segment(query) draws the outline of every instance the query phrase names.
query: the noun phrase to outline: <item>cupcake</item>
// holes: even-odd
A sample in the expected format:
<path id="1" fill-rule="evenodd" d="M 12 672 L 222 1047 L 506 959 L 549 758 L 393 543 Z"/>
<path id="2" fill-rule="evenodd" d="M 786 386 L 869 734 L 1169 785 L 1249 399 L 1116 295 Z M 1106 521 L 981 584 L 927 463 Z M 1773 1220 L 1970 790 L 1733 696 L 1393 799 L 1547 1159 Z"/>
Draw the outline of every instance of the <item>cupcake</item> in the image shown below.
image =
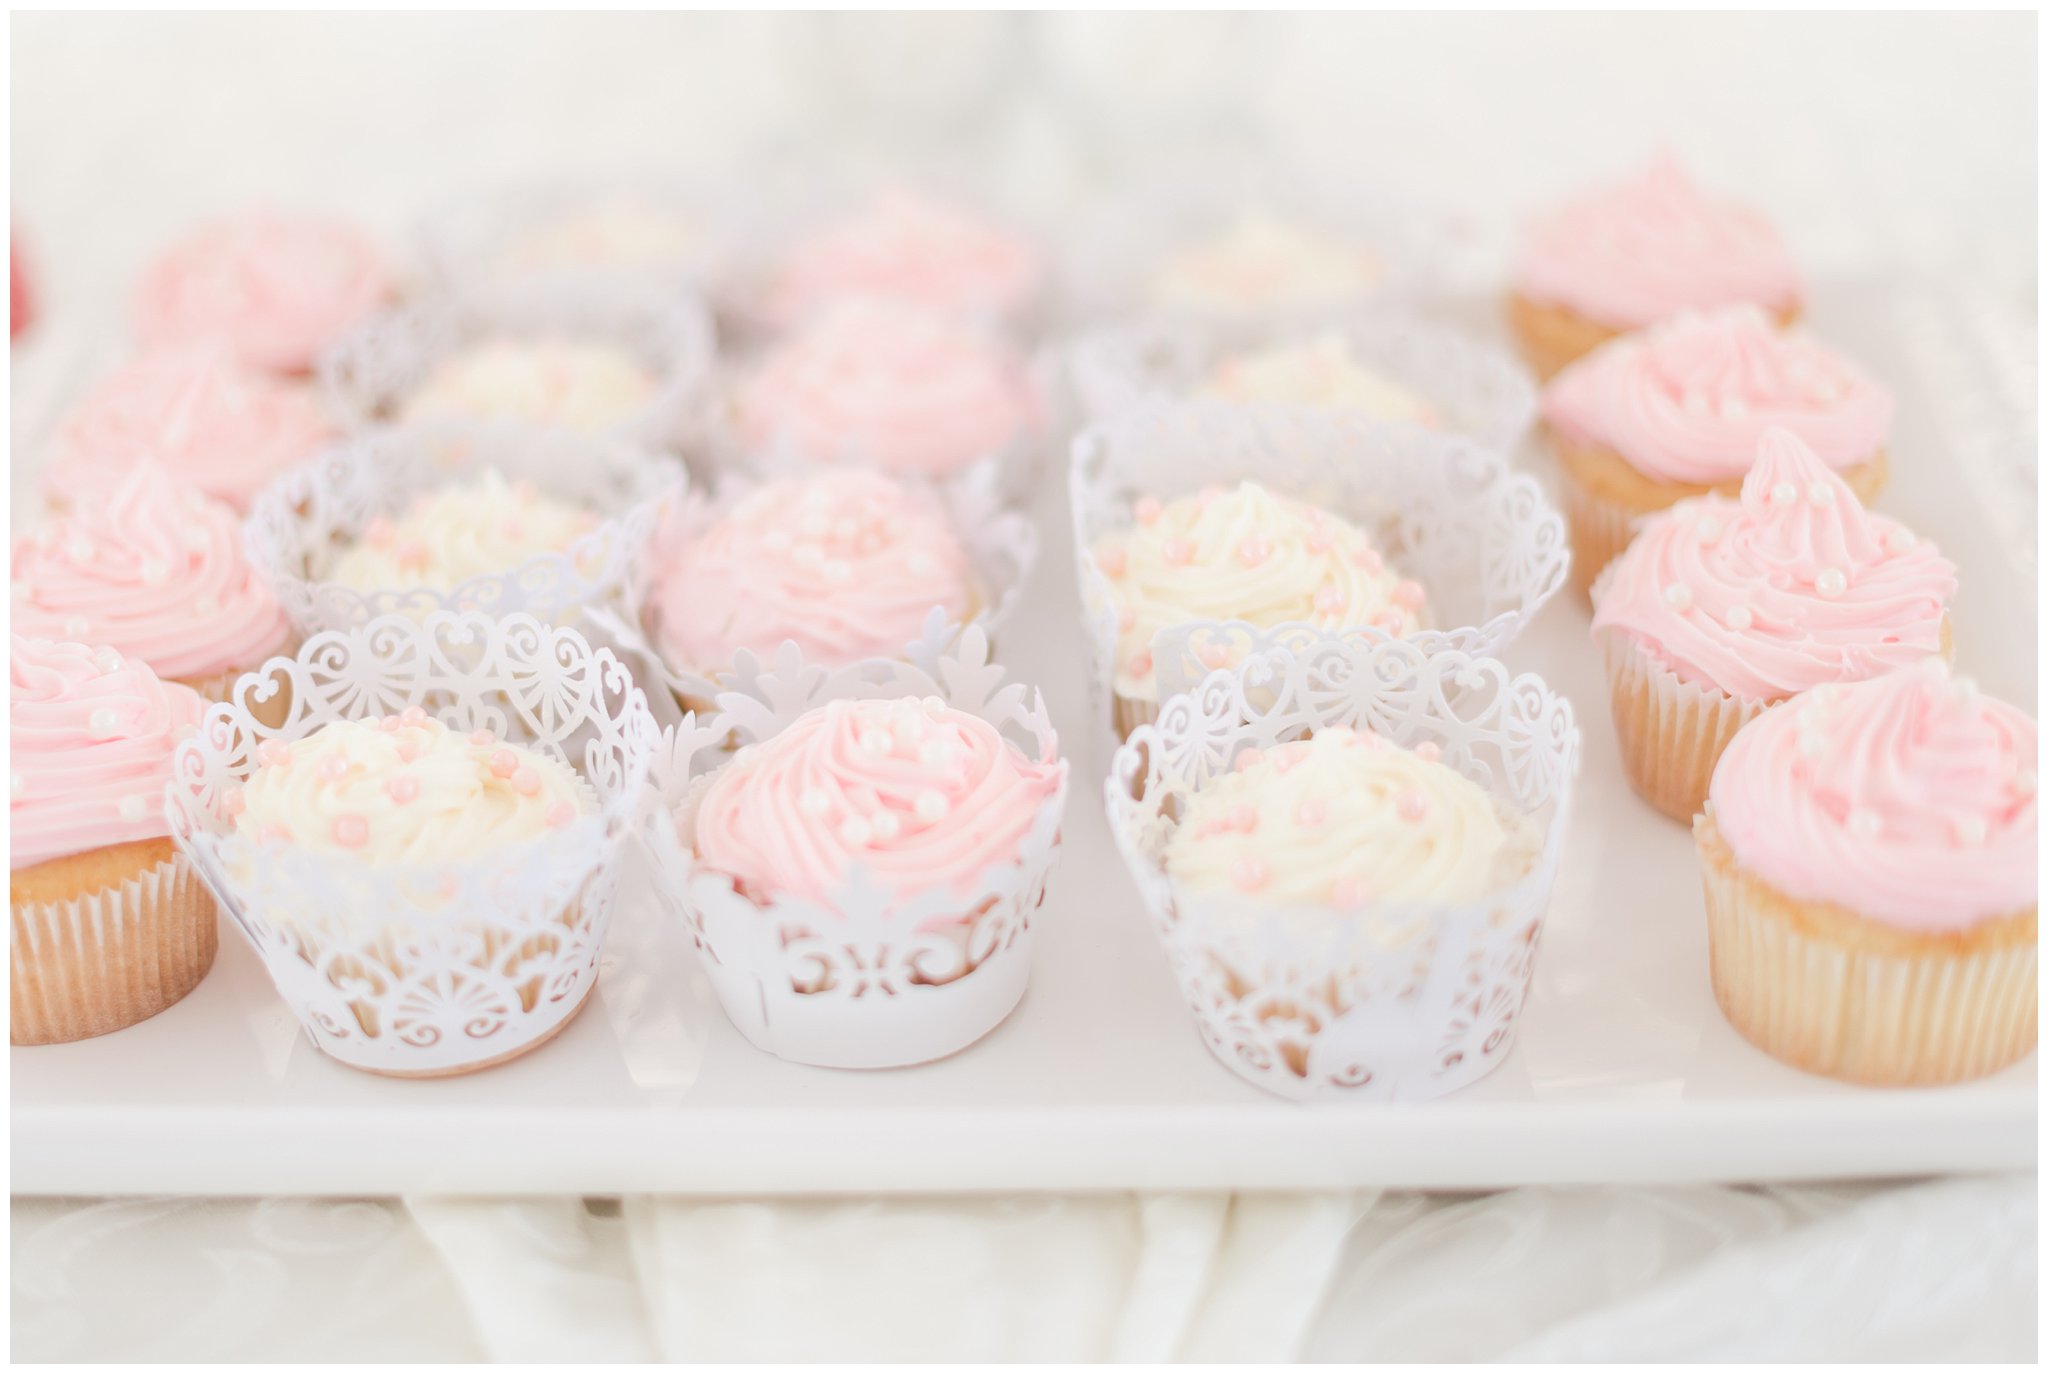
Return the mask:
<path id="1" fill-rule="evenodd" d="M 594 649 L 573 630 L 543 625 L 526 616 L 439 614 L 419 623 L 393 616 L 313 637 L 286 667 L 297 702 L 291 719 L 272 730 L 235 703 L 216 710 L 182 754 L 167 802 L 174 837 L 246 936 L 308 1036 L 319 1050 L 355 1068 L 401 1077 L 433 1077 L 485 1068 L 525 1053 L 561 1032 L 595 988 L 622 852 L 638 820 L 655 731 L 643 697 L 611 653 Z"/>
<path id="2" fill-rule="evenodd" d="M 261 212 L 205 225 L 178 242 L 145 271 L 135 301 L 136 335 L 146 348 L 217 342 L 251 368 L 283 374 L 306 374 L 322 351 L 385 304 L 393 293 L 389 270 L 377 246 L 349 223 L 314 216 Z"/>
<path id="3" fill-rule="evenodd" d="M 778 326 L 790 326 L 815 313 L 850 300 L 881 299 L 958 318 L 1013 323 L 1032 309 L 1044 285 L 1045 266 L 1038 248 L 1028 238 L 967 209 L 900 188 L 885 191 L 798 242 L 780 259 L 762 290 L 759 312 Z"/>
<path id="4" fill-rule="evenodd" d="M 766 353 L 739 377 L 732 392 L 730 421 L 737 441 L 750 455 L 777 454 L 812 462 L 855 462 L 903 474 L 946 477 L 989 455 L 1006 453 L 1041 426 L 1039 401 L 1027 369 L 1007 347 L 974 327 L 916 305 L 870 300 L 836 306 Z"/>
<path id="5" fill-rule="evenodd" d="M 1261 629 L 1298 622 L 1326 630 L 1369 627 L 1387 636 L 1407 635 L 1429 624 L 1428 596 L 1421 584 L 1390 565 L 1362 530 L 1339 516 L 1246 479 L 1230 490 L 1216 485 L 1164 502 L 1146 495 L 1132 504 L 1130 526 L 1103 534 L 1090 546 L 1094 562 L 1104 576 L 1118 627 L 1113 682 L 1115 726 L 1122 737 L 1156 713 L 1159 695 L 1153 636 L 1188 621 L 1239 621 Z M 1201 642 L 1191 647 L 1209 669 L 1230 666 L 1234 652 L 1228 644 Z"/>
<path id="6" fill-rule="evenodd" d="M 1016 685 L 998 688 L 1002 670 L 986 665 L 986 640 L 970 628 L 929 673 L 910 665 L 872 662 L 827 673 L 793 658 L 739 680 L 708 719 L 686 715 L 653 773 L 661 804 L 650 818 L 649 843 L 729 1017 L 754 1045 L 786 1059 L 829 1067 L 884 1068 L 924 1062 L 960 1051 L 996 1027 L 1022 998 L 1031 968 L 1031 924 L 1057 851 L 1068 776 L 1042 699 Z"/>
<path id="7" fill-rule="evenodd" d="M 212 965 L 217 940 L 215 902 L 171 842 L 162 804 L 176 746 L 195 728 L 205 704 L 190 688 L 162 682 L 143 663 L 109 648 L 23 637 L 11 635 L 10 758 L 10 1034 L 14 1045 L 69 1042 L 114 1031 L 151 1017 L 190 993 Z"/>
<path id="8" fill-rule="evenodd" d="M 1653 517 L 1593 586 L 1593 634 L 1605 658 L 1622 758 L 1633 788 L 1666 815 L 1689 822 L 1704 801 L 1716 761 L 1737 730 L 1773 702 L 1825 685 L 1865 679 L 1948 650 L 1948 604 L 1957 587 L 1954 565 L 1896 521 L 1866 512 L 1847 483 L 1790 430 L 1767 429 L 1737 500 L 1711 495 L 1683 500 Z"/>
<path id="9" fill-rule="evenodd" d="M 1854 684 L 1818 688 L 1754 720 L 1734 736 L 1715 769 L 1705 811 L 1693 825 L 1703 870 L 1714 995 L 1733 1027 L 1767 1054 L 1803 1070 L 1869 1085 L 1946 1084 L 1989 1074 L 2028 1055 L 2037 1042 L 2037 724 L 2017 708 L 1984 697 L 1935 659 Z"/>
<path id="10" fill-rule="evenodd" d="M 155 459 L 176 480 L 240 511 L 246 511 L 259 491 L 287 469 L 312 457 L 335 433 L 314 391 L 306 386 L 245 367 L 223 348 L 204 345 L 145 354 L 96 384 L 62 421 L 44 463 L 43 488 L 54 504 L 73 508 L 115 485 L 142 459 Z"/>
<path id="11" fill-rule="evenodd" d="M 1218 229 L 1177 249 L 1156 265 L 1147 282 L 1146 299 L 1151 308 L 1172 313 L 1225 318 L 1328 312 L 1371 294 L 1387 277 L 1386 263 L 1370 247 L 1316 226 L 1255 209 L 1243 209 Z"/>
<path id="12" fill-rule="evenodd" d="M 362 591 L 423 588 L 449 592 L 472 578 L 508 573 L 536 555 L 563 551 L 598 527 L 600 518 L 593 512 L 541 494 L 530 481 L 508 481 L 497 469 L 486 469 L 478 476 L 417 495 L 401 515 L 373 517 L 359 539 L 339 549 L 324 579 Z"/>
<path id="13" fill-rule="evenodd" d="M 440 359 L 398 407 L 398 423 L 415 425 L 454 420 L 505 421 L 560 428 L 583 434 L 599 434 L 625 424 L 654 403 L 661 380 L 626 348 L 601 341 L 565 338 L 496 336 L 481 339 Z"/>
<path id="14" fill-rule="evenodd" d="M 1593 191 L 1540 217 L 1530 228 L 1520 249 L 1509 306 L 1510 320 L 1531 365 L 1544 380 L 1614 336 L 1638 330 L 1684 311 L 1749 302 L 1788 325 L 1801 311 L 1805 286 L 1788 250 L 1771 223 L 1756 209 L 1703 192 L 1673 159 L 1661 156 L 1637 176 Z"/>
<path id="15" fill-rule="evenodd" d="M 1883 487 L 1893 406 L 1890 395 L 1843 356 L 1798 332 L 1784 331 L 1755 305 L 1737 304 L 1703 312 L 1685 312 L 1662 324 L 1602 345 L 1561 372 L 1544 393 L 1543 410 L 1562 461 L 1573 544 L 1575 583 L 1582 592 L 1627 543 L 1633 521 L 1688 497 L 1737 492 L 1764 430 L 1779 425 L 1796 435 L 1866 503 Z"/>
<path id="16" fill-rule="evenodd" d="M 725 503 L 698 528 L 682 533 L 656 565 L 646 618 L 658 655 L 676 671 L 715 680 L 743 649 L 766 661 L 784 641 L 794 641 L 810 663 L 837 668 L 866 658 L 899 658 L 922 634 L 935 607 L 955 624 L 965 624 L 993 603 L 951 510 L 933 487 L 866 469 L 846 469 L 761 484 Z"/>
<path id="17" fill-rule="evenodd" d="M 1299 343 L 1285 343 L 1224 357 L 1214 366 L 1203 389 L 1205 395 L 1239 403 L 1270 404 L 1336 409 L 1362 413 L 1383 421 L 1438 429 L 1441 416 L 1428 400 L 1400 382 L 1362 364 L 1341 332 L 1325 332 Z"/>
<path id="18" fill-rule="evenodd" d="M 145 663 L 159 676 L 195 689 L 211 700 L 225 700 L 236 678 L 289 646 L 292 627 L 271 591 L 257 575 L 244 552 L 241 525 L 232 509 L 175 480 L 154 460 L 136 463 L 105 497 L 49 521 L 14 543 L 12 563 L 13 629 L 30 637 L 105 645 Z M 266 705 L 281 713 L 288 704 L 280 693 Z"/>
<path id="19" fill-rule="evenodd" d="M 1103 791 L 1111 829 L 1205 1043 L 1223 1064 L 1253 1084 L 1289 1099 L 1418 1100 L 1457 1090 L 1491 1071 L 1512 1049 L 1562 843 L 1579 743 L 1569 704 L 1533 676 L 1513 676 L 1497 661 L 1398 640 L 1349 639 L 1270 648 L 1174 697 L 1116 751 Z"/>

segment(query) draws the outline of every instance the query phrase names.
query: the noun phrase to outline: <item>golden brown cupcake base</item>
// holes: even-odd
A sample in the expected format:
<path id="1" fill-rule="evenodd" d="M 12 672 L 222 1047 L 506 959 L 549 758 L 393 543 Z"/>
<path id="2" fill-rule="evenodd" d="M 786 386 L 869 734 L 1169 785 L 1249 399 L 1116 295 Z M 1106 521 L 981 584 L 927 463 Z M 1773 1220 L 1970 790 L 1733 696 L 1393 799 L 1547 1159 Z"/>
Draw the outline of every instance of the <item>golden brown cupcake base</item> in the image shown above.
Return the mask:
<path id="1" fill-rule="evenodd" d="M 1703 872 L 1714 995 L 1730 1025 L 1767 1055 L 1806 1071 L 1861 1084 L 1890 1086 L 1946 1084 L 1981 1077 L 2022 1059 L 2035 1047 L 2038 1031 L 2037 907 L 1954 931 L 1918 932 L 1870 920 L 1836 905 L 1795 900 L 1739 867 L 1709 812 L 1693 827 Z"/>
<path id="2" fill-rule="evenodd" d="M 110 1033 L 152 1017 L 191 993 L 213 964 L 218 942 L 216 905 L 210 893 L 167 838 L 127 843 L 49 861 L 10 873 L 10 1042 L 17 1045 L 66 1043 Z"/>
<path id="3" fill-rule="evenodd" d="M 1564 367 L 1624 332 L 1590 319 L 1564 307 L 1534 302 L 1516 293 L 1510 293 L 1507 314 L 1523 356 L 1540 380 L 1547 382 Z M 1774 312 L 1780 326 L 1789 326 L 1799 318 L 1800 308 L 1794 306 Z"/>

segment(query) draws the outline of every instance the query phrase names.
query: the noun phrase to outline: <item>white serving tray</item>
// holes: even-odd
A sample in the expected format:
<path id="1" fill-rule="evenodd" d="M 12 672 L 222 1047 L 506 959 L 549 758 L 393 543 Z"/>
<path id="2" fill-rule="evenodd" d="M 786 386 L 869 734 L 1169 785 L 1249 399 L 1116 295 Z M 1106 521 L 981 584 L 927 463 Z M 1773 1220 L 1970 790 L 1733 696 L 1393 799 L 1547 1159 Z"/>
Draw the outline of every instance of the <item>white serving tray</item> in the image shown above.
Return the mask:
<path id="1" fill-rule="evenodd" d="M 141 1026 L 78 1045 L 12 1049 L 12 1191 L 25 1194 L 794 1193 L 1392 1186 L 1465 1189 L 1529 1184 L 1828 1178 L 2033 1168 L 2036 1157 L 2036 1057 L 1983 1082 L 1939 1090 L 1864 1090 L 1801 1074 L 1750 1048 L 1720 1017 L 1709 992 L 1701 896 L 1688 833 L 1634 800 L 1622 782 L 1584 607 L 1561 595 L 1507 657 L 1562 687 L 1577 707 L 1587 741 L 1579 797 L 1518 1047 L 1493 1076 L 1447 1101 L 1403 1106 L 1302 1107 L 1265 1096 L 1213 1062 L 1199 1040 L 1107 838 L 1095 785 L 1107 765 L 1103 733 L 1088 721 L 1075 593 L 1059 492 L 1040 500 L 1046 557 L 1003 653 L 1044 684 L 1078 774 L 1063 856 L 1044 909 L 1033 984 L 1018 1012 L 981 1043 L 945 1062 L 904 1071 L 838 1072 L 790 1066 L 753 1049 L 727 1023 L 639 869 L 626 888 L 597 996 L 559 1040 L 517 1063 L 463 1078 L 413 1083 L 370 1077 L 323 1058 L 300 1033 L 231 925 L 215 970 L 190 998 Z M 1986 349 L 1967 313 L 1936 296 L 1843 289 L 1823 293 L 1813 326 L 1861 357 L 1901 398 L 1891 487 L 1879 502 L 1947 549 L 1963 570 L 1956 612 L 1959 666 L 1995 695 L 2035 702 L 2036 603 L 2031 548 L 2015 542 L 2013 501 L 2031 501 L 2032 415 L 1997 397 L 2012 358 Z"/>

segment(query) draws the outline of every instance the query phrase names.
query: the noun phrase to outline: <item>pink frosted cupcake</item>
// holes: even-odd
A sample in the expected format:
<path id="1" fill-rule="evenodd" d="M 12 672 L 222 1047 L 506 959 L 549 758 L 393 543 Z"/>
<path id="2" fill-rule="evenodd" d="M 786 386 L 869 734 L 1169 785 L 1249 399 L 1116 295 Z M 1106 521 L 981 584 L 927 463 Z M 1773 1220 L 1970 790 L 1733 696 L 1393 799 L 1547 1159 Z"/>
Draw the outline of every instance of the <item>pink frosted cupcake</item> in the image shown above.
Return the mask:
<path id="1" fill-rule="evenodd" d="M 1957 587 L 1954 565 L 1899 523 L 1865 511 L 1848 485 L 1789 430 L 1767 430 L 1737 500 L 1711 495 L 1682 501 L 1650 519 L 1627 550 L 1610 564 L 1593 588 L 1593 635 L 1604 653 L 1624 767 L 1635 790 L 1668 816 L 1689 821 L 1705 801 L 1713 767 L 1735 732 L 1773 703 L 1827 684 L 1862 680 L 1948 651 L 1948 605 Z"/>
<path id="2" fill-rule="evenodd" d="M 920 634 L 933 608 L 964 624 L 987 603 L 961 532 L 936 491 L 869 470 L 852 469 L 766 483 L 738 498 L 700 530 L 684 537 L 655 573 L 648 617 L 658 653 L 677 670 L 710 677 L 726 669 L 741 648 L 767 660 L 784 640 L 795 640 L 808 662 L 832 668 L 867 658 L 899 658 Z"/>
<path id="3" fill-rule="evenodd" d="M 317 216 L 259 212 L 204 225 L 177 243 L 146 270 L 135 299 L 135 328 L 146 348 L 208 342 L 223 344 L 246 366 L 293 375 L 309 372 L 319 353 L 386 303 L 393 292 L 388 268 L 377 245 L 349 223 Z"/>
<path id="4" fill-rule="evenodd" d="M 1032 308 L 1044 283 L 1043 257 L 1029 238 L 965 209 L 900 188 L 883 191 L 852 212 L 797 243 L 781 260 L 762 293 L 760 313 L 777 326 L 787 326 L 831 306 L 852 299 L 881 298 L 968 319 L 1014 322 Z"/>
<path id="5" fill-rule="evenodd" d="M 1797 435 L 1867 503 L 1884 485 L 1893 408 L 1891 395 L 1842 355 L 1799 332 L 1782 330 L 1757 306 L 1737 304 L 1706 312 L 1685 312 L 1660 325 L 1604 344 L 1562 371 L 1545 391 L 1542 407 L 1565 470 L 1575 581 L 1582 591 L 1624 546 L 1636 520 L 1688 497 L 1737 492 L 1764 430 L 1778 425 Z"/>
<path id="6" fill-rule="evenodd" d="M 1510 319 L 1531 366 L 1545 379 L 1613 336 L 1650 325 L 1679 312 L 1748 301 L 1789 324 L 1801 310 L 1805 286 L 1786 246 L 1768 219 L 1747 205 L 1709 195 L 1670 156 L 1662 156 L 1633 178 L 1600 187 L 1537 219 L 1524 238 L 1509 304 Z"/>
<path id="7" fill-rule="evenodd" d="M 270 590 L 257 576 L 244 553 L 240 522 L 231 508 L 177 482 L 157 463 L 143 460 L 105 496 L 15 541 L 12 558 L 13 629 L 24 636 L 105 645 L 142 661 L 160 676 L 196 689 L 209 699 L 224 700 L 238 675 L 287 650 L 292 627 Z M 283 711 L 282 692 L 265 705 Z"/>
<path id="8" fill-rule="evenodd" d="M 259 491 L 284 471 L 312 457 L 335 433 L 312 389 L 243 367 L 223 348 L 203 346 L 145 354 L 104 379 L 67 416 L 54 439 L 42 481 L 52 502 L 72 507 L 117 484 L 140 460 L 153 457 L 179 481 L 244 512 Z"/>
<path id="9" fill-rule="evenodd" d="M 944 477 L 984 457 L 1004 452 L 1040 428 L 1040 407 L 1033 382 L 1021 361 L 997 340 L 967 324 L 922 307 L 870 300 L 838 305 L 771 350 L 739 378 L 733 392 L 730 421 L 739 443 L 752 454 L 784 454 L 809 461 L 861 463 L 895 472 Z"/>
<path id="10" fill-rule="evenodd" d="M 1730 1024 L 1768 1054 L 1801 1069 L 1861 1083 L 1905 1085 L 1955 1082 L 1993 1072 L 2030 1054 L 2038 1035 L 2038 728 L 2021 710 L 1983 696 L 1936 660 L 1853 685 L 1821 688 L 1762 716 L 1739 732 L 1722 755 L 1695 833 L 1704 874 L 1714 993 Z"/>

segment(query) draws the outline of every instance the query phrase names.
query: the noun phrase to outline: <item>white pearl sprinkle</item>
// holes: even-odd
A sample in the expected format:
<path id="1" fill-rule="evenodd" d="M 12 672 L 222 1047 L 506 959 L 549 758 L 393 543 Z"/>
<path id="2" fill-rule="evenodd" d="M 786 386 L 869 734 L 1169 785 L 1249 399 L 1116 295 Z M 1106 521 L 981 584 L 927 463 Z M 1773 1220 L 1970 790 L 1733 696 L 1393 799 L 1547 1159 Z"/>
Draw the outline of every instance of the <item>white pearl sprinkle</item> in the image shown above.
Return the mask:
<path id="1" fill-rule="evenodd" d="M 852 578 L 852 570 L 849 564 L 842 560 L 832 559 L 823 563 L 820 570 L 823 578 L 829 583 L 844 583 Z"/>
<path id="2" fill-rule="evenodd" d="M 894 742 L 892 734 L 885 728 L 870 728 L 861 733 L 858 742 L 863 751 L 871 755 L 885 756 L 893 752 Z"/>
<path id="3" fill-rule="evenodd" d="M 118 719 L 114 709 L 102 707 L 92 711 L 88 719 L 89 730 L 97 738 L 109 738 L 116 732 Z"/>
<path id="4" fill-rule="evenodd" d="M 2037 789 L 2037 775 L 2033 770 L 2021 769 L 2015 773 L 2011 781 L 2011 787 L 2015 794 L 2022 797 L 2032 797 Z"/>
<path id="5" fill-rule="evenodd" d="M 822 539 L 829 534 L 831 527 L 831 520 L 821 512 L 814 510 L 805 515 L 798 524 L 799 533 L 810 539 Z"/>
<path id="6" fill-rule="evenodd" d="M 1801 728 L 1798 735 L 1798 747 L 1801 754 L 1810 759 L 1817 759 L 1826 753 L 1827 743 L 1825 735 L 1817 729 Z"/>
<path id="7" fill-rule="evenodd" d="M 1740 397 L 1723 397 L 1718 406 L 1718 412 L 1721 418 L 1729 420 L 1738 420 L 1747 416 L 1748 410 L 1746 403 Z"/>
<path id="8" fill-rule="evenodd" d="M 1882 823 L 1880 818 L 1875 812 L 1857 807 L 1848 813 L 1847 824 L 1851 833 L 1860 838 L 1867 839 L 1876 839 L 1882 830 Z"/>
<path id="9" fill-rule="evenodd" d="M 839 541 L 850 542 L 858 536 L 860 528 L 858 521 L 849 516 L 834 521 L 831 528 L 833 537 Z"/>
<path id="10" fill-rule="evenodd" d="M 119 813 L 123 821 L 131 823 L 138 823 L 145 819 L 148 813 L 148 805 L 146 799 L 139 795 L 130 795 L 121 799 L 119 806 Z"/>
<path id="11" fill-rule="evenodd" d="M 920 552 L 912 555 L 908 563 L 908 569 L 912 575 L 922 578 L 934 575 L 937 570 L 936 560 L 928 553 Z"/>
<path id="12" fill-rule="evenodd" d="M 942 767 L 949 763 L 952 755 L 952 746 L 947 740 L 936 738 L 927 740 L 918 748 L 919 761 L 927 767 L 934 768 Z"/>
<path id="13" fill-rule="evenodd" d="M 26 783 L 22 774 L 18 772 L 10 772 L 10 799 L 17 800 L 22 798 L 26 789 Z"/>
<path id="14" fill-rule="evenodd" d="M 919 792 L 914 802 L 914 810 L 919 819 L 929 824 L 941 820 L 948 814 L 950 807 L 945 797 L 939 792 L 933 789 L 926 789 Z"/>
<path id="15" fill-rule="evenodd" d="M 80 537 L 69 540 L 65 546 L 65 553 L 75 561 L 83 562 L 92 560 L 96 548 L 90 540 Z"/>
<path id="16" fill-rule="evenodd" d="M 165 560 L 152 558 L 143 562 L 140 569 L 141 580 L 147 585 L 160 585 L 168 580 L 170 573 L 170 566 Z"/>
<path id="17" fill-rule="evenodd" d="M 1689 585 L 1681 582 L 1675 582 L 1665 586 L 1663 590 L 1663 600 L 1674 610 L 1686 610 L 1693 604 L 1693 593 Z"/>
<path id="18" fill-rule="evenodd" d="M 1682 405 L 1688 415 L 1699 417 L 1705 416 L 1708 412 L 1709 408 L 1707 400 L 1703 394 L 1696 391 L 1689 391 L 1683 396 Z"/>
<path id="19" fill-rule="evenodd" d="M 863 847 L 870 843 L 874 836 L 873 829 L 866 820 L 858 816 L 849 816 L 841 824 L 838 831 L 840 839 L 848 846 L 856 848 Z"/>
<path id="20" fill-rule="evenodd" d="M 776 529 L 763 534 L 762 547 L 767 551 L 773 553 L 787 552 L 792 546 L 794 540 L 786 530 Z"/>
<path id="21" fill-rule="evenodd" d="M 1703 542 L 1711 542 L 1719 538 L 1722 532 L 1721 524 L 1717 518 L 1710 516 L 1706 516 L 1698 520 L 1695 527 L 1698 538 Z"/>
<path id="22" fill-rule="evenodd" d="M 1723 620 L 1729 629 L 1740 631 L 1749 629 L 1753 623 L 1753 614 L 1750 608 L 1743 604 L 1736 604 L 1728 609 Z"/>
<path id="23" fill-rule="evenodd" d="M 68 638 L 75 641 L 83 638 L 90 632 L 90 622 L 83 616 L 71 616 L 66 619 L 63 626 L 64 632 Z"/>
<path id="24" fill-rule="evenodd" d="M 807 543 L 796 545 L 790 557 L 798 567 L 815 568 L 822 564 L 825 556 L 822 548 L 814 544 Z"/>
<path id="25" fill-rule="evenodd" d="M 205 595 L 196 599 L 194 603 L 194 611 L 201 616 L 210 616 L 217 615 L 221 608 L 217 597 L 210 595 Z"/>
<path id="26" fill-rule="evenodd" d="M 814 509 L 827 507 L 832 503 L 832 493 L 822 486 L 814 485 L 805 489 L 802 498 L 803 505 Z"/>
<path id="27" fill-rule="evenodd" d="M 1770 492 L 1770 498 L 1773 503 L 1779 505 L 1788 505 L 1796 501 L 1798 494 L 1796 486 L 1788 481 L 1781 481 L 1773 486 Z"/>
<path id="28" fill-rule="evenodd" d="M 1904 526 L 1892 525 L 1885 532 L 1883 539 L 1886 550 L 1893 555 L 1902 555 L 1917 546 L 1917 536 Z"/>
<path id="29" fill-rule="evenodd" d="M 830 799 L 822 789 L 810 788 L 805 790 L 799 795 L 798 805 L 800 812 L 807 817 L 818 818 L 826 814 L 831 808 Z"/>
<path id="30" fill-rule="evenodd" d="M 1846 573 L 1842 569 L 1830 567 L 1822 570 L 1816 578 L 1815 589 L 1822 597 L 1831 598 L 1839 597 L 1846 591 L 1848 582 Z"/>
<path id="31" fill-rule="evenodd" d="M 109 647 L 101 647 L 93 654 L 93 665 L 96 671 L 102 675 L 112 674 L 122 666 L 121 654 Z"/>
<path id="32" fill-rule="evenodd" d="M 882 810 L 876 812 L 871 821 L 874 838 L 883 843 L 888 843 L 896 839 L 900 833 L 901 825 L 899 817 L 892 811 Z"/>
<path id="33" fill-rule="evenodd" d="M 1985 841 L 1988 831 L 1987 824 L 1983 818 L 1978 816 L 1963 816 L 1955 819 L 1953 830 L 1957 842 L 1967 846 L 1981 845 Z"/>
<path id="34" fill-rule="evenodd" d="M 1952 677 L 1952 689 L 1958 700 L 1969 701 L 1976 699 L 1980 689 L 1972 677 L 1962 675 Z"/>
<path id="35" fill-rule="evenodd" d="M 1841 388 L 1831 380 L 1823 379 L 1810 388 L 1808 394 L 1814 400 L 1823 404 L 1835 401 L 1841 396 Z"/>
<path id="36" fill-rule="evenodd" d="M 1827 507 L 1833 504 L 1835 497 L 1834 489 L 1826 481 L 1816 480 L 1809 485 L 1807 492 L 1807 500 L 1816 507 Z"/>

